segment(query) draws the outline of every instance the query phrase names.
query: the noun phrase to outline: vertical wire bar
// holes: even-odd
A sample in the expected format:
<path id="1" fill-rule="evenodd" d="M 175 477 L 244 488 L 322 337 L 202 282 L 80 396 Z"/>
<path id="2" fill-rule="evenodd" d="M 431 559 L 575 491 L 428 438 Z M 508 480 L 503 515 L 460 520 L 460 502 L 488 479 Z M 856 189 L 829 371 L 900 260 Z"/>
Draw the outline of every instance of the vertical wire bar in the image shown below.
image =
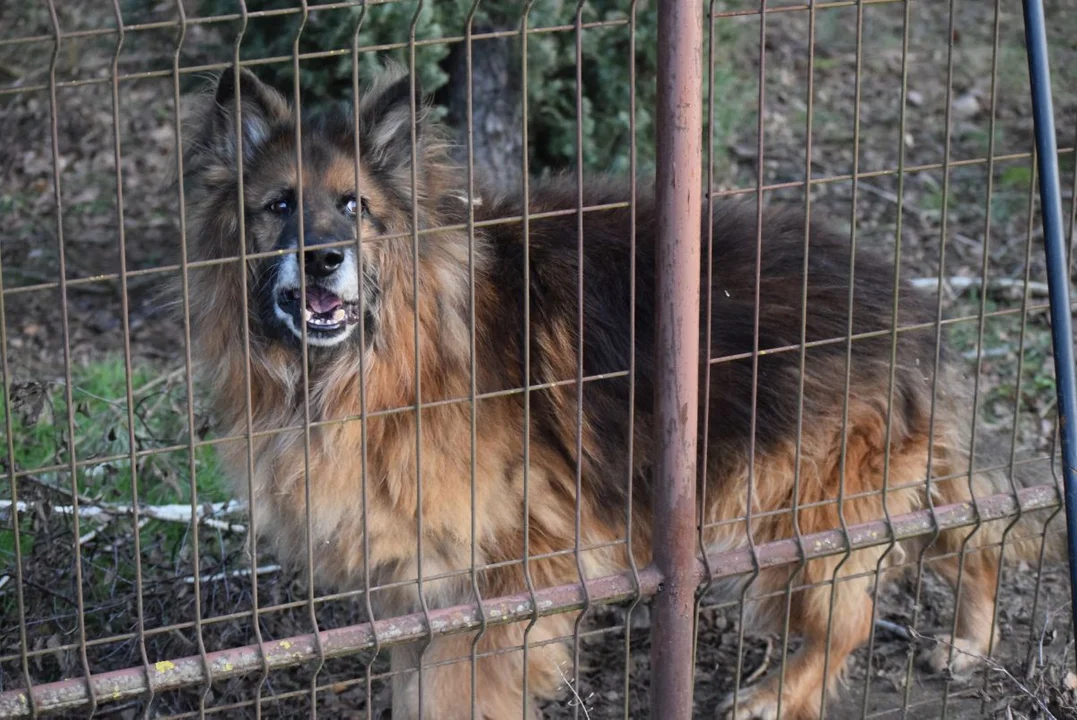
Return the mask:
<path id="1" fill-rule="evenodd" d="M 745 540 L 752 557 L 753 572 L 742 587 L 739 600 L 738 632 L 732 708 L 731 712 L 734 717 L 738 715 L 740 698 L 739 689 L 743 673 L 745 628 L 747 619 L 746 602 L 748 592 L 760 575 L 760 571 L 752 528 L 752 510 L 754 498 L 757 415 L 761 269 L 762 259 L 764 162 L 766 46 L 767 1 L 761 0 L 759 14 L 759 63 L 757 97 L 757 107 L 756 204 L 756 246 L 754 276 L 753 326 L 751 360 L 751 388 L 747 482 L 745 504 Z"/>
<path id="2" fill-rule="evenodd" d="M 135 581 L 135 627 L 138 639 L 138 645 L 149 691 L 144 711 L 147 717 L 155 699 L 154 686 L 145 641 L 145 625 L 141 547 L 141 526 L 139 520 L 138 463 L 133 390 L 133 365 L 131 347 L 129 291 L 127 272 L 127 250 L 125 229 L 119 84 L 119 61 L 125 37 L 125 29 L 119 0 L 113 0 L 113 10 L 117 28 L 117 37 L 111 64 L 111 93 L 115 184 L 121 311 L 121 322 L 124 350 L 124 385 L 126 408 L 128 455 L 130 466 L 131 515 Z"/>
<path id="3" fill-rule="evenodd" d="M 994 134 L 995 122 L 997 55 L 998 45 L 997 27 L 998 19 L 996 15 L 992 63 L 991 100 L 991 114 L 989 118 L 988 147 L 987 152 L 986 213 L 981 266 L 981 289 L 978 316 L 975 366 L 973 389 L 967 483 L 974 509 L 977 500 L 974 482 L 980 389 L 982 374 L 983 343 L 986 321 L 987 278 L 989 267 L 990 215 L 993 180 L 995 140 Z M 978 512 L 976 524 L 963 537 L 958 558 L 958 569 L 954 586 L 954 612 L 950 634 L 951 642 L 948 651 L 948 663 L 952 663 L 956 649 L 957 631 L 963 587 L 965 564 L 971 538 L 980 530 L 981 522 Z M 952 677 L 948 674 L 944 679 L 941 711 L 944 718 L 949 705 Z M 993 638 L 988 636 L 989 656 Z"/>
<path id="4" fill-rule="evenodd" d="M 1073 259 L 1072 245 L 1077 236 L 1077 162 L 1075 162 L 1073 174 L 1071 182 L 1071 206 L 1068 220 L 1069 224 L 1067 235 L 1068 241 L 1065 243 L 1069 258 L 1068 265 L 1070 269 L 1070 274 L 1072 277 L 1074 268 L 1073 266 L 1074 258 Z M 1077 144 L 1077 138 L 1073 141 Z"/>
<path id="5" fill-rule="evenodd" d="M 1071 186 L 1071 206 L 1069 216 L 1069 226 L 1067 234 L 1066 249 L 1068 256 L 1067 265 L 1070 277 L 1074 277 L 1077 269 L 1074 264 L 1073 244 L 1077 236 L 1075 229 L 1077 225 L 1077 163 L 1074 163 L 1074 167 Z M 1042 575 L 1042 557 L 1045 547 L 1047 528 L 1061 508 L 1058 508 L 1045 525 L 1044 530 L 1043 545 L 1041 545 L 1041 566 L 1040 575 Z M 1052 459 L 1056 454 L 1055 448 L 1052 447 Z M 1073 631 L 1077 633 L 1077 626 L 1071 626 Z M 1058 433 L 1056 429 L 1056 442 Z M 1073 307 L 1071 297 L 1071 308 Z"/>
<path id="6" fill-rule="evenodd" d="M 793 533 L 797 543 L 799 562 L 791 574 L 785 588 L 785 606 L 778 676 L 778 707 L 775 712 L 780 712 L 781 699 L 784 692 L 792 614 L 792 596 L 794 584 L 807 564 L 799 521 L 800 490 L 802 477 L 801 468 L 803 440 L 804 399 L 806 379 L 808 288 L 811 216 L 812 143 L 814 100 L 816 9 L 813 3 L 808 9 L 808 53 L 805 140 L 805 182 L 803 255 L 802 262 L 801 310 L 800 344 L 798 364 L 797 416 L 795 458 L 793 472 L 793 490 L 791 504 L 791 514 Z"/>
<path id="7" fill-rule="evenodd" d="M 84 675 L 89 701 L 89 717 L 97 712 L 97 700 L 90 679 L 91 674 L 87 650 L 85 610 L 83 591 L 83 562 L 79 540 L 81 536 L 80 528 L 78 470 L 76 439 L 75 407 L 73 397 L 71 341 L 64 233 L 58 121 L 59 109 L 57 90 L 56 68 L 62 42 L 62 34 L 54 0 L 49 0 L 48 5 L 54 40 L 54 45 L 49 68 L 49 94 L 50 136 L 52 153 L 53 187 L 56 209 L 56 237 L 58 257 L 58 277 L 65 377 L 64 397 L 67 417 L 68 469 L 70 475 L 72 511 L 71 516 L 73 538 L 75 595 L 77 610 L 77 628 L 80 662 Z"/>
<path id="8" fill-rule="evenodd" d="M 575 620 L 573 632 L 573 692 L 579 693 L 580 643 L 581 624 L 591 606 L 581 553 L 581 507 L 583 464 L 584 378 L 584 268 L 585 264 L 583 210 L 584 165 L 583 156 L 583 101 L 582 48 L 583 40 L 582 17 L 584 0 L 578 0 L 575 15 L 576 149 L 576 173 L 577 291 L 577 320 L 578 328 L 575 388 L 576 392 L 576 445 L 574 543 L 574 554 L 583 597 L 583 606 Z M 583 701 L 573 703 L 573 717 L 578 718 Z"/>
<path id="9" fill-rule="evenodd" d="M 255 689 L 254 715 L 256 720 L 261 719 L 262 693 L 268 680 L 269 670 L 260 623 L 257 563 L 257 515 L 254 485 L 254 454 L 251 343 L 249 321 L 243 321 L 241 330 L 244 358 L 244 398 L 248 511 L 248 553 L 250 561 L 250 588 L 252 603 L 251 615 L 253 632 L 262 662 L 262 671 Z M 242 317 L 249 318 L 249 281 L 248 254 L 245 219 L 244 133 L 242 123 L 241 79 L 240 50 L 248 24 L 248 12 L 245 0 L 240 0 L 241 23 L 233 44 L 233 127 L 236 149 L 237 235 L 239 239 L 239 273 Z"/>
<path id="10" fill-rule="evenodd" d="M 180 59 L 187 30 L 186 12 L 182 0 L 177 0 L 176 5 L 179 21 L 179 27 L 173 59 L 173 102 L 176 122 L 175 129 L 175 150 L 177 169 L 178 214 L 180 237 L 181 286 L 183 314 L 184 352 L 188 441 L 188 468 L 192 518 L 191 525 L 192 577 L 194 600 L 194 617 L 197 649 L 202 660 L 206 681 L 199 697 L 199 715 L 204 717 L 207 697 L 212 685 L 211 667 L 207 658 L 203 633 L 199 532 L 195 432 L 194 366 L 192 352 L 192 345 L 186 211 L 186 194 L 183 180 L 184 174 L 181 95 L 180 90 Z"/>
<path id="11" fill-rule="evenodd" d="M 1062 478 L 1065 494 L 1073 620 L 1077 625 L 1077 425 L 1077 379 L 1075 375 L 1073 338 L 1066 245 L 1063 230 L 1057 148 L 1054 123 L 1044 10 L 1042 3 L 1036 0 L 1024 0 L 1023 7 L 1036 143 L 1040 164 L 1039 190 L 1050 301 L 1050 312 L 1062 457 Z"/>
<path id="12" fill-rule="evenodd" d="M 952 111 L 954 64 L 954 39 L 957 0 L 950 0 L 947 33 L 948 48 L 945 102 L 943 175 L 941 220 L 938 263 L 934 349 L 932 363 L 932 374 L 930 412 L 928 427 L 928 436 L 932 441 L 928 443 L 925 471 L 925 503 L 932 512 L 933 533 L 918 554 L 911 628 L 916 628 L 920 613 L 924 571 L 927 553 L 935 544 L 940 534 L 938 524 L 934 519 L 934 507 L 932 470 L 934 462 L 937 400 L 941 362 L 943 301 L 949 204 L 952 136 Z M 915 662 L 915 648 L 910 646 L 906 666 L 905 691 L 903 695 L 901 711 L 903 720 L 908 716 L 913 688 L 912 676 Z"/>
<path id="13" fill-rule="evenodd" d="M 698 641 L 698 631 L 703 599 L 713 583 L 713 569 L 708 557 L 706 536 L 707 524 L 707 486 L 709 459 L 712 360 L 713 298 L 714 288 L 713 275 L 715 185 L 714 181 L 715 91 L 715 23 L 716 0 L 709 0 L 705 17 L 707 27 L 706 114 L 705 130 L 707 134 L 706 141 L 705 215 L 706 223 L 705 235 L 706 251 L 704 262 L 705 286 L 700 289 L 705 295 L 706 308 L 703 320 L 702 334 L 703 338 L 702 349 L 703 381 L 700 395 L 703 415 L 700 431 L 697 474 L 697 542 L 699 554 L 703 564 L 704 583 L 696 590 L 693 611 L 693 634 L 692 669 L 694 678 Z"/>
<path id="14" fill-rule="evenodd" d="M 1000 28 L 1000 0 L 996 0 L 993 26 L 987 157 L 986 168 L 985 209 L 980 276 L 980 294 L 977 325 L 976 351 L 970 424 L 967 483 L 973 507 L 977 507 L 977 492 L 974 484 L 978 435 L 985 330 L 986 326 L 988 276 L 990 267 L 991 215 L 994 186 L 996 117 Z M 981 527 L 981 521 L 977 513 L 977 522 L 963 538 L 958 559 L 958 567 L 954 591 L 954 612 L 950 634 L 951 642 L 948 652 L 948 664 L 952 663 L 955 653 L 966 559 L 969 552 L 990 552 L 989 549 L 970 548 L 969 544 Z M 995 607 L 987 643 L 987 657 L 991 656 L 994 646 L 994 633 L 1002 570 L 1000 561 L 993 598 Z M 1004 529 L 1001 540 L 1003 547 L 1008 534 L 1021 518 L 1021 505 L 1017 503 L 1018 510 Z M 948 706 L 948 694 L 953 678 L 948 673 L 944 680 L 944 696 L 942 708 L 944 715 Z"/>
<path id="15" fill-rule="evenodd" d="M 372 666 L 380 652 L 381 640 L 375 622 L 373 603 L 371 599 L 368 518 L 368 425 L 365 376 L 367 364 L 366 329 L 365 287 L 366 277 L 363 259 L 363 213 L 355 213 L 358 295 L 361 305 L 359 309 L 359 336 L 364 344 L 359 356 L 360 454 L 360 483 L 363 536 L 363 598 L 368 621 L 373 635 L 373 651 L 368 660 L 364 661 L 365 706 L 367 720 L 373 720 L 374 697 L 372 690 Z M 354 176 L 357 199 L 362 199 L 361 158 L 359 60 L 359 37 L 366 18 L 367 3 L 363 0 L 352 37 L 352 69 L 354 156 Z"/>
<path id="16" fill-rule="evenodd" d="M 19 645 L 21 656 L 20 668 L 25 689 L 26 707 L 29 713 L 34 717 L 38 715 L 33 693 L 29 664 L 25 600 L 24 595 L 21 537 L 21 517 L 18 511 L 19 504 L 15 457 L 13 420 L 11 410 L 11 382 L 12 378 L 7 355 L 7 326 L 3 282 L 0 278 L 0 375 L 2 379 L 4 415 L 4 427 L 6 434 L 5 446 L 11 501 L 10 517 L 13 540 L 16 603 L 19 627 Z M 4 266 L 0 260 L 0 276 Z"/>
<path id="17" fill-rule="evenodd" d="M 692 710 L 693 608 L 698 575 L 695 552 L 696 475 L 698 419 L 700 281 L 702 189 L 702 112 L 700 90 L 702 79 L 702 0 L 659 0 L 658 9 L 657 133 L 656 204 L 657 216 L 656 439 L 659 449 L 655 480 L 653 559 L 664 580 L 655 600 L 652 633 L 652 718 L 689 718 Z"/>
<path id="18" fill-rule="evenodd" d="M 625 631 L 624 719 L 630 719 L 631 662 L 631 638 L 633 614 L 641 600 L 640 584 L 632 537 L 633 532 L 634 440 L 635 387 L 636 383 L 636 207 L 637 193 L 636 98 L 636 20 L 637 0 L 632 0 L 629 17 L 629 165 L 630 187 L 629 210 L 629 293 L 630 297 L 629 318 L 628 401 L 626 495 L 625 518 L 626 550 L 627 559 L 633 578 L 635 595 L 628 607 L 625 616 Z"/>
<path id="19" fill-rule="evenodd" d="M 528 28 L 529 14 L 536 0 L 527 0 L 522 11 L 520 28 L 521 48 L 521 207 L 520 211 L 523 248 L 523 270 L 522 274 L 524 323 L 523 364 L 523 456 L 522 560 L 525 584 L 531 600 L 532 615 L 523 632 L 522 649 L 522 717 L 529 717 L 529 674 L 527 670 L 529 662 L 529 636 L 539 618 L 534 585 L 530 567 L 530 457 L 531 391 L 530 260 L 530 198 L 528 120 L 529 105 L 528 60 Z"/>
<path id="20" fill-rule="evenodd" d="M 1038 173 L 1037 168 L 1037 151 L 1033 143 L 1029 164 L 1031 173 L 1029 183 L 1027 204 L 1028 212 L 1027 217 L 1021 319 L 1017 350 L 1017 361 L 1013 408 L 1013 424 L 1010 441 L 1010 450 L 1007 469 L 1011 484 L 1011 488 L 1016 496 L 1018 488 L 1014 475 L 1017 462 L 1017 452 L 1019 436 L 1019 417 L 1023 400 L 1023 375 L 1025 363 L 1025 351 L 1027 340 L 1027 329 L 1028 307 L 1031 300 L 1030 290 L 1032 249 L 1034 239 L 1036 182 Z M 1034 623 L 1040 598 L 1043 559 L 1042 552 L 1044 548 L 1041 544 L 1040 569 L 1037 574 L 1030 617 L 1029 652 L 1031 656 L 1035 631 Z M 1044 525 L 1045 534 L 1049 524 L 1062 509 L 1058 506 Z M 1006 534 L 1002 538 L 1003 543 L 1000 549 L 1000 557 L 1004 557 Z M 1004 567 L 1000 562 L 999 581 L 1000 587 Z M 1012 524 L 1017 524 L 1021 516 L 1020 504 L 1019 512 Z M 1000 611 L 996 604 L 995 615 Z"/>
<path id="21" fill-rule="evenodd" d="M 480 627 L 473 637 L 470 652 L 470 713 L 472 720 L 480 720 L 477 711 L 478 677 L 478 647 L 487 629 L 487 614 L 483 605 L 478 576 L 478 531 L 476 514 L 477 500 L 477 414 L 476 325 L 475 261 L 476 257 L 474 202 L 474 125 L 473 102 L 473 37 L 474 21 L 481 0 L 474 0 L 466 18 L 465 33 L 466 98 L 467 210 L 469 310 L 469 333 L 470 475 L 471 543 L 470 556 L 472 589 L 480 617 Z"/>
<path id="22" fill-rule="evenodd" d="M 429 620 L 429 609 L 424 590 L 423 495 L 422 456 L 422 429 L 421 416 L 422 402 L 420 336 L 419 278 L 418 191 L 417 113 L 419 109 L 416 105 L 416 31 L 418 20 L 424 6 L 424 0 L 418 0 L 409 30 L 408 51 L 409 55 L 410 137 L 411 161 L 410 175 L 411 191 L 411 234 L 413 259 L 414 367 L 415 397 L 416 463 L 416 492 L 417 588 L 420 607 L 426 619 L 427 636 L 419 653 L 418 668 L 418 716 L 423 719 L 425 701 L 423 659 L 434 639 L 432 626 Z"/>
<path id="23" fill-rule="evenodd" d="M 317 718 L 317 678 L 325 662 L 324 648 L 319 629 L 315 604 L 313 516 L 312 504 L 311 449 L 310 365 L 307 322 L 301 322 L 301 348 L 303 404 L 304 501 L 305 505 L 307 605 L 318 657 L 310 682 L 310 718 Z M 300 284 L 299 298 L 305 303 L 307 281 L 305 269 L 305 222 L 302 117 L 299 47 L 301 37 L 309 17 L 308 0 L 301 0 L 301 13 L 300 22 L 293 39 L 292 56 L 294 115 L 295 119 L 294 136 L 295 147 L 298 245 L 297 249 Z"/>
<path id="24" fill-rule="evenodd" d="M 898 158 L 895 236 L 891 315 L 890 352 L 888 374 L 888 387 L 882 482 L 882 506 L 885 518 L 892 531 L 889 501 L 892 445 L 896 384 L 898 329 L 900 321 L 901 268 L 906 148 L 905 140 L 907 113 L 909 43 L 911 22 L 911 0 L 904 0 L 902 36 L 901 83 L 898 142 Z M 882 576 L 887 559 L 898 545 L 891 531 L 891 540 L 877 562 L 872 591 L 872 621 L 869 633 L 865 679 L 861 710 L 862 717 L 867 717 L 870 698 L 870 687 L 875 649 L 877 619 Z"/>
<path id="25" fill-rule="evenodd" d="M 417 560 L 416 580 L 419 603 L 426 620 L 427 636 L 419 653 L 418 666 L 418 716 L 423 719 L 425 702 L 423 659 L 434 639 L 432 626 L 429 620 L 429 609 L 424 590 L 424 532 L 422 454 L 422 427 L 421 416 L 422 402 L 420 336 L 418 203 L 419 199 L 418 189 L 417 114 L 419 109 L 416 105 L 416 31 L 418 20 L 424 6 L 424 0 L 418 0 L 409 30 L 408 51 L 409 55 L 410 137 L 411 162 L 410 173 L 411 195 L 411 233 L 413 260 L 414 375 L 415 391 L 416 475 L 416 526 Z"/>
<path id="26" fill-rule="evenodd" d="M 21 518 L 17 508 L 19 503 L 13 420 L 11 409 L 12 376 L 8 355 L 7 314 L 6 316 L 3 261 L 0 257 L 0 378 L 3 394 L 2 401 L 4 413 L 5 448 L 11 505 L 10 515 L 13 540 L 16 607 L 17 607 L 19 628 L 20 668 L 25 690 L 26 709 L 32 717 L 38 717 L 38 711 L 32 690 L 33 686 L 29 668 L 29 652 L 21 538 Z"/>
<path id="27" fill-rule="evenodd" d="M 856 9 L 854 87 L 854 109 L 852 147 L 852 171 L 850 221 L 848 309 L 846 330 L 847 334 L 843 386 L 842 416 L 840 436 L 839 467 L 839 479 L 837 503 L 838 515 L 847 550 L 835 566 L 831 579 L 823 669 L 823 683 L 820 700 L 820 716 L 825 718 L 828 696 L 828 679 L 831 665 L 831 646 L 835 605 L 839 583 L 839 573 L 851 557 L 852 553 L 845 510 L 846 477 L 848 454 L 849 414 L 853 356 L 853 344 L 856 284 L 857 218 L 860 158 L 860 120 L 861 102 L 864 4 L 862 0 L 857 0 Z M 779 693 L 779 708 L 782 699 Z"/>

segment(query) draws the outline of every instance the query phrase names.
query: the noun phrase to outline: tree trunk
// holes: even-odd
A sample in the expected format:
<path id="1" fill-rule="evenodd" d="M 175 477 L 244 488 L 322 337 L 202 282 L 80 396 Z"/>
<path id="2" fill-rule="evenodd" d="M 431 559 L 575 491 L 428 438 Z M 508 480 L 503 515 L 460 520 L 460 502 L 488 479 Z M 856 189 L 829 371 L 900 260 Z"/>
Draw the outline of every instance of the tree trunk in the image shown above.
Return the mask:
<path id="1" fill-rule="evenodd" d="M 521 67 L 516 36 L 472 41 L 472 92 L 473 148 L 476 176 L 482 178 L 485 186 L 508 192 L 520 191 L 522 174 L 522 144 Z M 447 121 L 454 132 L 459 161 L 467 161 L 467 60 L 465 43 L 457 43 L 443 64 L 450 80 L 438 93 L 437 102 L 447 108 Z M 476 26 L 475 32 L 485 32 Z"/>

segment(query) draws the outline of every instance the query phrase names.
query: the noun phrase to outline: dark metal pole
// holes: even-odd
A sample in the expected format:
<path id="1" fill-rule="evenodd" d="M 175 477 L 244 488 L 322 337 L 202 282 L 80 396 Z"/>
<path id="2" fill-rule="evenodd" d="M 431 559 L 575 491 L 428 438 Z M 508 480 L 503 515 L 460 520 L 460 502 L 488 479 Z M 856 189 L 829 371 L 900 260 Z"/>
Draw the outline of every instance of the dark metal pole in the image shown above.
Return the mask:
<path id="1" fill-rule="evenodd" d="M 696 460 L 699 378 L 702 176 L 702 0 L 661 0 L 658 6 L 657 133 L 656 201 L 657 205 L 657 396 L 656 439 L 661 449 L 656 470 L 653 557 L 664 581 L 653 605 L 651 717 L 673 720 L 688 719 L 692 715 L 694 599 L 699 577 L 696 537 Z"/>
<path id="2" fill-rule="evenodd" d="M 1062 455 L 1062 473 L 1067 521 L 1072 608 L 1077 624 L 1077 424 L 1077 396 L 1067 256 L 1062 216 L 1059 175 L 1043 4 L 1037 0 L 1024 0 L 1024 18 L 1036 144 L 1039 166 L 1039 185 L 1048 281 Z"/>

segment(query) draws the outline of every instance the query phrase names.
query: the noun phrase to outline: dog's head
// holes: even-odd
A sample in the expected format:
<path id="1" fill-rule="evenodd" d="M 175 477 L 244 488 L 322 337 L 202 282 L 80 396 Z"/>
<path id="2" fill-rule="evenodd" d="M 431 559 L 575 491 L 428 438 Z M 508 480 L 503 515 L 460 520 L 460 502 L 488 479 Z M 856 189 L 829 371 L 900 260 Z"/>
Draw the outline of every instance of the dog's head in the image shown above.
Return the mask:
<path id="1" fill-rule="evenodd" d="M 193 241 L 201 258 L 237 257 L 245 245 L 249 258 L 249 301 L 253 331 L 265 340 L 299 346 L 302 341 L 319 348 L 344 348 L 364 340 L 357 331 L 362 321 L 368 343 L 377 330 L 380 292 L 379 254 L 409 249 L 414 203 L 421 206 L 434 181 L 424 167 L 424 156 L 439 146 L 422 120 L 423 108 L 418 90 L 406 73 L 388 70 L 376 84 L 361 95 L 357 106 L 300 120 L 286 98 L 246 70 L 227 69 L 218 77 L 211 102 L 199 114 L 185 174 L 199 196 L 193 203 L 201 214 Z M 413 176 L 413 158 L 419 169 Z"/>

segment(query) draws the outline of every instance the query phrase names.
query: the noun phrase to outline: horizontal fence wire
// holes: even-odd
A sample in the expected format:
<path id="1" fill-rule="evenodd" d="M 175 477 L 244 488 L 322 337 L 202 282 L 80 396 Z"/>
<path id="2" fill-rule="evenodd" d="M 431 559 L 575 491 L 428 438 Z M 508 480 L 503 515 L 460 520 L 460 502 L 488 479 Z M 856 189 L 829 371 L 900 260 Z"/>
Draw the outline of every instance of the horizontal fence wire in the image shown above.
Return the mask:
<path id="1" fill-rule="evenodd" d="M 463 605 L 417 613 L 263 643 L 261 652 L 257 644 L 193 656 L 153 662 L 150 674 L 142 666 L 92 675 L 88 679 L 79 677 L 0 694 L 0 719 L 30 716 L 29 691 L 38 712 L 66 710 L 129 699 L 163 691 L 195 686 L 259 671 L 264 667 L 274 670 L 297 666 L 317 659 L 350 656 L 375 647 L 375 637 L 382 648 L 425 639 L 431 635 L 449 635 L 581 609 L 586 601 L 611 604 L 654 595 L 662 582 L 661 574 L 652 566 L 639 570 L 638 577 L 629 572 L 586 581 L 586 587 L 573 584 L 485 600 L 480 606 Z M 1047 485 L 1024 488 L 1013 494 L 997 494 L 972 502 L 940 506 L 880 520 L 813 534 L 755 545 L 753 551 L 746 548 L 707 555 L 707 572 L 701 557 L 692 571 L 697 586 L 707 573 L 711 580 L 743 576 L 763 569 L 784 566 L 923 536 L 943 530 L 967 527 L 1038 510 L 1057 508 L 1061 502 L 1059 488 Z"/>

